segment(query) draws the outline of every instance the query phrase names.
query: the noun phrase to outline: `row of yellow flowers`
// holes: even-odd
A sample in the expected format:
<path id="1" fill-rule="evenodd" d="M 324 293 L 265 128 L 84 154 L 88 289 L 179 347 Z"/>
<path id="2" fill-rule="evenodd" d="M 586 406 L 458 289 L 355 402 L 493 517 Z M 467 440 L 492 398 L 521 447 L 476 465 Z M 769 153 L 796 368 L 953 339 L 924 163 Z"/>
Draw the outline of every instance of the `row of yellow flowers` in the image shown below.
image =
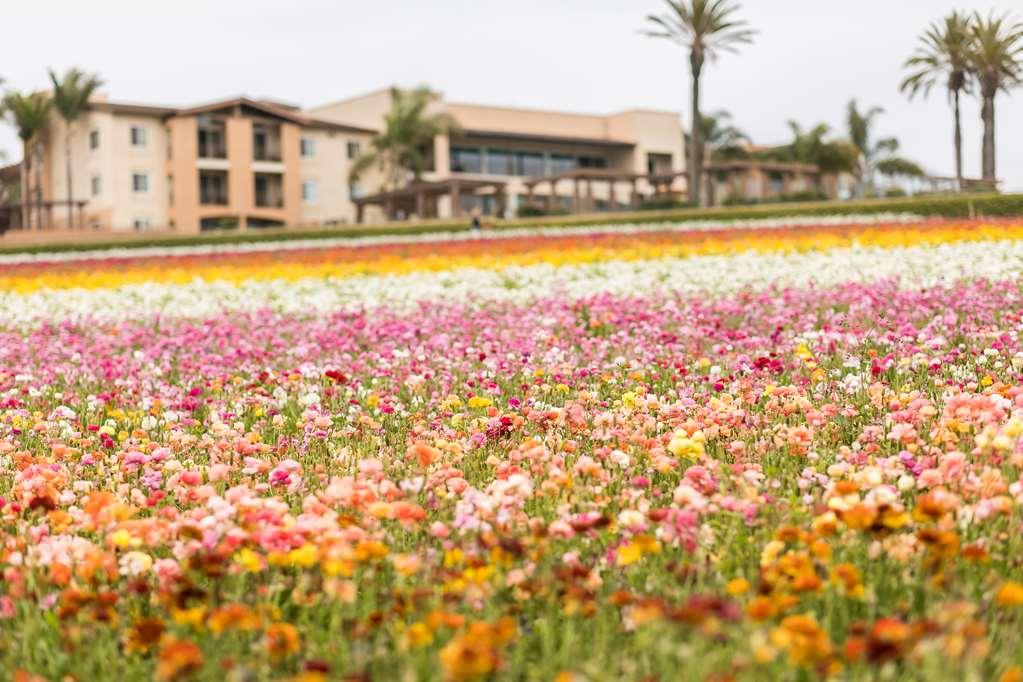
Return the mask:
<path id="1" fill-rule="evenodd" d="M 312 258 L 288 260 L 269 259 L 263 254 L 234 255 L 228 260 L 207 256 L 170 261 L 159 259 L 132 261 L 122 265 L 107 262 L 103 268 L 87 260 L 71 266 L 36 266 L 0 275 L 0 291 L 28 292 L 44 289 L 98 289 L 148 283 L 185 284 L 197 279 L 235 283 L 248 280 L 326 278 L 435 272 L 463 268 L 497 269 L 540 264 L 569 265 L 618 260 L 629 261 L 731 254 L 747 251 L 763 253 L 817 251 L 855 246 L 888 248 L 986 240 L 1018 240 L 1023 238 L 1023 222 L 1003 223 L 966 222 L 943 225 L 924 223 L 900 224 L 842 229 L 805 227 L 788 229 L 750 230 L 738 234 L 667 232 L 638 235 L 631 239 L 607 241 L 581 236 L 565 239 L 534 238 L 526 249 L 520 247 L 510 252 L 495 244 L 493 249 L 481 249 L 479 243 L 446 244 L 440 253 L 416 253 L 436 250 L 420 246 L 369 250 L 329 249 Z"/>

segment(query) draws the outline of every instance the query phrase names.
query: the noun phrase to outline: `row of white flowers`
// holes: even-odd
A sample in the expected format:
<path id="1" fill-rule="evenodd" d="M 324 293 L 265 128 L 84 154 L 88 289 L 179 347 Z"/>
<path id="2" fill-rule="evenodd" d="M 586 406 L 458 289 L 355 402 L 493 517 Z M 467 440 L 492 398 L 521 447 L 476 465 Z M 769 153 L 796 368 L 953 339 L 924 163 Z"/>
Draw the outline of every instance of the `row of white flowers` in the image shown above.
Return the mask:
<path id="1" fill-rule="evenodd" d="M 683 232 L 725 229 L 770 229 L 822 225 L 869 225 L 885 223 L 897 223 L 902 224 L 921 221 L 921 217 L 911 214 L 876 214 L 782 218 L 751 220 L 674 222 L 637 224 L 629 223 L 594 225 L 517 228 L 503 228 L 478 232 L 435 232 L 412 235 L 390 235 L 346 237 L 341 232 L 338 237 L 310 239 L 280 240 L 250 243 L 234 243 L 131 248 L 123 247 L 67 252 L 49 252 L 0 255 L 0 265 L 26 263 L 72 262 L 105 259 L 155 258 L 173 256 L 270 252 L 341 247 L 358 247 L 394 244 L 426 244 L 430 243 L 534 237 L 551 237 L 573 235 L 625 234 L 655 232 Z"/>
<path id="2" fill-rule="evenodd" d="M 582 298 L 605 292 L 622 295 L 675 292 L 717 295 L 742 289 L 776 286 L 833 285 L 848 281 L 868 282 L 897 277 L 903 286 L 916 287 L 968 278 L 1014 279 L 1023 274 L 1023 241 L 987 241 L 893 248 L 853 247 L 806 253 L 752 253 L 634 261 L 616 261 L 560 267 L 544 264 L 491 270 L 471 268 L 388 276 L 370 275 L 337 279 L 311 278 L 292 281 L 251 279 L 235 286 L 227 282 L 197 280 L 186 285 L 157 284 L 129 285 L 113 289 L 40 291 L 24 294 L 0 292 L 0 327 L 20 327 L 46 321 L 69 319 L 142 319 L 154 316 L 200 318 L 231 310 L 271 309 L 290 314 L 320 313 L 333 310 L 385 306 L 406 309 L 424 301 L 470 302 L 503 301 L 523 303 L 549 296 Z"/>

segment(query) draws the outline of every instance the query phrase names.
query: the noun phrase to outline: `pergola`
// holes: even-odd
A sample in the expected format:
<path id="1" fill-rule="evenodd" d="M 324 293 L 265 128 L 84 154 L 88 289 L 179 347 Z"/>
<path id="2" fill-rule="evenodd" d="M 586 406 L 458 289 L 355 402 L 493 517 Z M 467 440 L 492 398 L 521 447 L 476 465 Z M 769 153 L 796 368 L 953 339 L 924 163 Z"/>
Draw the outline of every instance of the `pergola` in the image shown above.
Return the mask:
<path id="1" fill-rule="evenodd" d="M 523 182 L 527 192 L 526 197 L 527 203 L 532 203 L 534 190 L 539 184 L 550 183 L 550 197 L 556 197 L 558 182 L 569 181 L 573 183 L 573 212 L 580 212 L 584 202 L 588 210 L 594 210 L 593 182 L 608 182 L 608 203 L 612 208 L 617 204 L 616 183 L 629 183 L 631 187 L 629 202 L 632 208 L 639 208 L 641 197 L 638 188 L 638 181 L 644 180 L 653 186 L 655 194 L 669 194 L 676 178 L 686 176 L 685 172 L 676 172 L 645 174 L 619 171 L 611 169 L 591 168 L 582 168 L 542 177 L 532 178 Z"/>
<path id="2" fill-rule="evenodd" d="M 419 181 L 398 189 L 384 191 L 353 199 L 357 209 L 357 222 L 362 223 L 365 205 L 377 205 L 382 207 L 388 219 L 393 219 L 400 210 L 423 218 L 429 215 L 437 216 L 437 201 L 442 196 L 450 196 L 453 217 L 461 217 L 461 199 L 463 195 L 478 196 L 482 193 L 492 194 L 496 198 L 498 215 L 503 213 L 506 199 L 505 189 L 506 183 L 502 181 L 453 178 L 439 181 Z"/>

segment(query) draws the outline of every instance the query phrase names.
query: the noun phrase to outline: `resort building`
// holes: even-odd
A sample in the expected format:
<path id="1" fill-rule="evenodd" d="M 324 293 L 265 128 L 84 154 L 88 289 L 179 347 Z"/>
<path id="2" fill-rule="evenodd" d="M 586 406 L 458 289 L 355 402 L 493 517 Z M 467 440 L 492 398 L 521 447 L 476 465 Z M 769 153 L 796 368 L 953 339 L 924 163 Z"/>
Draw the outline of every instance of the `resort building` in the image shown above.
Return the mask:
<path id="1" fill-rule="evenodd" d="M 459 124 L 455 135 L 438 135 L 427 153 L 428 169 L 421 182 L 385 191 L 372 187 L 356 186 L 357 220 L 413 216 L 449 218 L 477 209 L 486 214 L 510 216 L 531 210 L 549 212 L 586 212 L 637 208 L 641 201 L 656 194 L 685 196 L 683 128 L 678 113 L 635 109 L 607 115 L 598 115 L 448 102 L 437 96 L 431 113 L 445 112 Z M 392 103 L 391 88 L 384 89 L 311 109 L 308 113 L 319 119 L 380 132 Z"/>
<path id="2" fill-rule="evenodd" d="M 458 124 L 458 134 L 436 136 L 427 152 L 428 170 L 420 180 L 385 188 L 380 171 L 374 168 L 356 182 L 350 182 L 350 166 L 370 145 L 391 107 L 391 87 L 306 111 L 276 101 L 239 97 L 191 107 L 133 104 L 96 97 L 68 135 L 66 123 L 54 112 L 34 151 L 26 188 L 16 166 L 4 169 L 9 188 L 0 202 L 0 230 L 25 226 L 28 230 L 117 231 L 166 230 L 189 233 L 212 229 L 339 225 L 371 220 L 459 217 L 474 209 L 493 215 L 584 212 L 635 208 L 652 195 L 685 197 L 683 131 L 678 113 L 632 110 L 603 116 L 447 102 L 438 96 L 431 106 L 450 115 Z M 66 167 L 69 157 L 73 189 L 69 213 Z M 19 200 L 27 189 L 29 202 Z"/>
<path id="3" fill-rule="evenodd" d="M 346 181 L 348 165 L 370 139 L 373 131 L 316 119 L 284 104 L 239 97 L 194 107 L 182 108 L 121 103 L 97 98 L 75 125 L 69 142 L 73 189 L 71 226 L 68 222 L 66 157 L 67 127 L 55 113 L 43 135 L 29 180 L 28 224 L 32 229 L 128 231 L 153 229 L 192 232 L 217 228 L 313 225 L 350 222 L 355 212 Z M 9 210 L 20 224 L 22 211 Z"/>

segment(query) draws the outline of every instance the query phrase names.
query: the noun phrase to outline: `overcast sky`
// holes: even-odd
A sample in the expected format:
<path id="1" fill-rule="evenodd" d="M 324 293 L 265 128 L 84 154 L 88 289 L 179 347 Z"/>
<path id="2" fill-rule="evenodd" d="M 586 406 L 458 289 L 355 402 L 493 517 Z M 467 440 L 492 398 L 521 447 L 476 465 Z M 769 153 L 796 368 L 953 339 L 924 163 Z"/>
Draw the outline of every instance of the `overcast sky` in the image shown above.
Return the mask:
<path id="1" fill-rule="evenodd" d="M 688 127 L 689 62 L 680 47 L 640 35 L 646 13 L 661 11 L 663 0 L 251 0 L 0 0 L 0 74 L 11 88 L 30 89 L 46 86 L 46 69 L 76 66 L 101 74 L 111 99 L 185 105 L 244 93 L 312 106 L 389 85 L 429 84 L 453 100 L 600 113 L 633 107 L 680 110 Z M 857 0 L 744 0 L 742 14 L 759 32 L 755 42 L 704 70 L 704 112 L 724 108 L 758 144 L 784 143 L 789 140 L 788 118 L 810 125 L 823 121 L 842 129 L 845 104 L 851 97 L 886 108 L 876 133 L 900 139 L 903 153 L 936 174 L 952 175 L 951 114 L 942 91 L 910 103 L 897 90 L 902 64 L 925 25 L 953 8 L 1007 11 L 1016 5 L 1023 20 L 1023 4 L 1015 0 Z M 1023 89 L 996 99 L 998 174 L 1007 189 L 1023 190 Z M 964 107 L 964 157 L 967 176 L 979 176 L 981 129 L 978 102 L 968 97 Z M 17 140 L 9 125 L 0 126 L 0 148 L 16 159 Z"/>

